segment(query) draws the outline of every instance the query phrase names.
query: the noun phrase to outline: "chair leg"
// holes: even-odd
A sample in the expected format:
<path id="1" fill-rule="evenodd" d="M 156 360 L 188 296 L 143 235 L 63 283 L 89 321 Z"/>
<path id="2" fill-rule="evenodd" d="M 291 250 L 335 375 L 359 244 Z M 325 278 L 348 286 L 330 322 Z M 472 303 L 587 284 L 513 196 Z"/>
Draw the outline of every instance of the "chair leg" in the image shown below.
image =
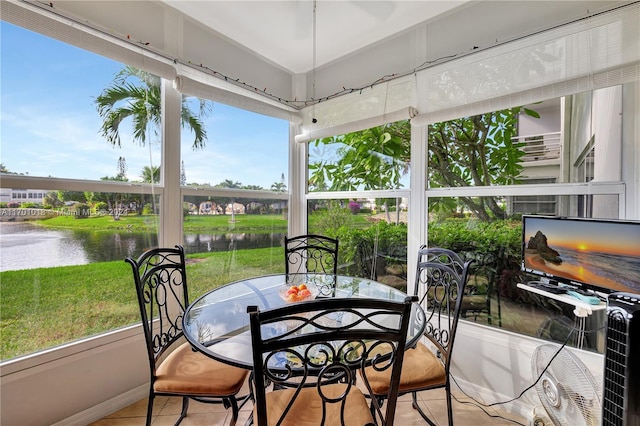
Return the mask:
<path id="1" fill-rule="evenodd" d="M 183 397 L 182 408 L 181 414 L 179 418 L 175 424 L 175 426 L 178 426 L 185 417 L 186 417 L 189 404 L 189 398 L 187 397 Z"/>
<path id="2" fill-rule="evenodd" d="M 432 420 L 428 418 L 428 417 L 423 411 L 420 407 L 417 400 L 417 392 L 412 392 L 412 407 L 417 410 L 423 419 L 431 426 L 437 426 Z"/>
<path id="3" fill-rule="evenodd" d="M 151 425 L 153 406 L 154 401 L 154 397 L 153 393 L 150 393 L 148 399 L 148 404 L 146 422 L 146 426 L 150 426 Z"/>
<path id="4" fill-rule="evenodd" d="M 453 426 L 453 418 L 452 403 L 452 399 L 450 390 L 450 386 L 447 386 L 446 389 L 447 404 L 448 416 L 448 422 L 449 426 Z"/>
<path id="5" fill-rule="evenodd" d="M 224 399 L 225 403 L 224 405 L 230 407 L 232 412 L 232 418 L 230 424 L 230 426 L 235 426 L 236 423 L 238 418 L 239 412 L 237 401 L 235 397 L 229 397 L 231 398 L 226 398 Z"/>

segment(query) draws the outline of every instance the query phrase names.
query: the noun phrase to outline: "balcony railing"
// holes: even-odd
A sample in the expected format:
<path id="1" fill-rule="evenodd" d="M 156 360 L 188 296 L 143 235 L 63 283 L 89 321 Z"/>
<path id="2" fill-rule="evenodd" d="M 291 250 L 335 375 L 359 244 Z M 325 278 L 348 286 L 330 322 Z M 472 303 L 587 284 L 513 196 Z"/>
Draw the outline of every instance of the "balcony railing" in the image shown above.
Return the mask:
<path id="1" fill-rule="evenodd" d="M 552 132 L 549 133 L 513 137 L 512 141 L 515 143 L 522 143 L 526 144 L 521 148 L 525 155 L 521 158 L 525 162 L 531 162 L 535 161 L 559 159 L 562 145 L 561 136 L 561 132 Z"/>

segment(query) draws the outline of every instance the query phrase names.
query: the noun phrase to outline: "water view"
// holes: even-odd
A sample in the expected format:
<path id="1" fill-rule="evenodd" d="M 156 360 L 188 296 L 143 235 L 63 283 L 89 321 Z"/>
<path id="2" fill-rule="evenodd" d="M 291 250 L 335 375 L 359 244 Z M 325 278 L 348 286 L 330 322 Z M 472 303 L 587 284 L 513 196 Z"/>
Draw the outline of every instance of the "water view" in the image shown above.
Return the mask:
<path id="1" fill-rule="evenodd" d="M 5 271 L 59 266 L 80 265 L 96 262 L 120 260 L 130 256 L 137 256 L 147 249 L 158 245 L 156 233 L 73 230 L 67 229 L 50 229 L 23 222 L 21 223 L 0 223 L 0 272 Z M 281 245 L 285 233 L 250 234 L 246 233 L 202 234 L 185 234 L 184 246 L 187 253 L 209 252 L 253 248 L 261 248 Z"/>

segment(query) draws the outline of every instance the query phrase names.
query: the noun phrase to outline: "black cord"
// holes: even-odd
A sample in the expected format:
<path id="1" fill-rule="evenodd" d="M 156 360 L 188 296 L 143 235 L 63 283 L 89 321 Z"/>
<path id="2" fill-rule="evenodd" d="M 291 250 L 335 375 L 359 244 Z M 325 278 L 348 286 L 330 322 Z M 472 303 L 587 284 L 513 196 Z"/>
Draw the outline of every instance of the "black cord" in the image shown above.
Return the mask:
<path id="1" fill-rule="evenodd" d="M 489 404 L 482 403 L 466 393 L 456 381 L 455 376 L 451 375 L 451 378 L 459 390 L 468 398 L 473 401 L 460 401 L 454 395 L 454 398 L 457 402 L 475 405 L 488 415 L 489 417 L 502 419 L 518 425 L 527 426 L 515 420 L 504 417 L 500 415 L 491 415 L 482 407 L 491 407 L 510 403 L 519 399 L 528 391 L 533 388 L 541 379 L 543 375 L 550 367 L 552 362 L 564 348 L 571 337 L 578 328 L 575 324 L 572 329 L 569 331 L 565 340 L 551 358 L 545 367 L 540 373 L 538 377 L 532 384 L 527 387 L 516 397 L 504 401 L 500 401 Z M 584 332 L 588 334 L 597 332 L 606 328 L 605 326 Z"/>
<path id="2" fill-rule="evenodd" d="M 522 426 L 526 426 L 525 424 L 521 423 L 516 420 L 507 418 L 501 415 L 494 414 L 490 414 L 487 410 L 484 409 L 483 404 L 476 401 L 460 401 L 455 395 L 451 395 L 458 403 L 474 405 L 485 413 L 488 417 L 493 418 L 497 418 Z M 472 399 L 474 398 L 469 397 Z"/>

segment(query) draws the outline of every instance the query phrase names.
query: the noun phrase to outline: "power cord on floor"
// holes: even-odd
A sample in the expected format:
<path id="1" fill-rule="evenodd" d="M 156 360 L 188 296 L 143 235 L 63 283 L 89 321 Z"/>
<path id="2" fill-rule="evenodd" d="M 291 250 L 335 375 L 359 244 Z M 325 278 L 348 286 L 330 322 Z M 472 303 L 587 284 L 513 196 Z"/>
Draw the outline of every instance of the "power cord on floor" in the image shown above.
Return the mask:
<path id="1" fill-rule="evenodd" d="M 491 414 L 484 408 L 483 404 L 468 396 L 470 398 L 474 401 L 462 401 L 453 395 L 452 396 L 458 403 L 465 404 L 474 405 L 485 413 L 488 417 L 493 418 L 498 418 L 511 423 L 522 426 L 528 426 L 521 423 L 516 420 L 507 418 L 501 415 L 495 414 Z M 455 382 L 455 377 L 454 380 Z"/>
<path id="2" fill-rule="evenodd" d="M 453 398 L 458 402 L 464 404 L 469 404 L 474 405 L 480 409 L 491 418 L 498 418 L 522 426 L 527 426 L 515 420 L 507 418 L 501 415 L 493 415 L 488 413 L 484 408 L 485 407 L 489 408 L 497 405 L 501 405 L 513 402 L 521 398 L 526 392 L 535 387 L 554 360 L 564 348 L 573 334 L 579 328 L 574 325 L 572 329 L 568 333 L 566 338 L 558 349 L 550 359 L 546 366 L 540 373 L 537 379 L 530 385 L 523 390 L 518 396 L 505 401 L 500 401 L 489 404 L 482 403 L 466 393 L 457 382 L 454 375 L 450 376 L 457 387 L 465 396 L 472 401 L 461 401 L 453 395 Z M 606 328 L 604 326 L 593 330 L 585 331 L 586 334 L 595 333 Z"/>

